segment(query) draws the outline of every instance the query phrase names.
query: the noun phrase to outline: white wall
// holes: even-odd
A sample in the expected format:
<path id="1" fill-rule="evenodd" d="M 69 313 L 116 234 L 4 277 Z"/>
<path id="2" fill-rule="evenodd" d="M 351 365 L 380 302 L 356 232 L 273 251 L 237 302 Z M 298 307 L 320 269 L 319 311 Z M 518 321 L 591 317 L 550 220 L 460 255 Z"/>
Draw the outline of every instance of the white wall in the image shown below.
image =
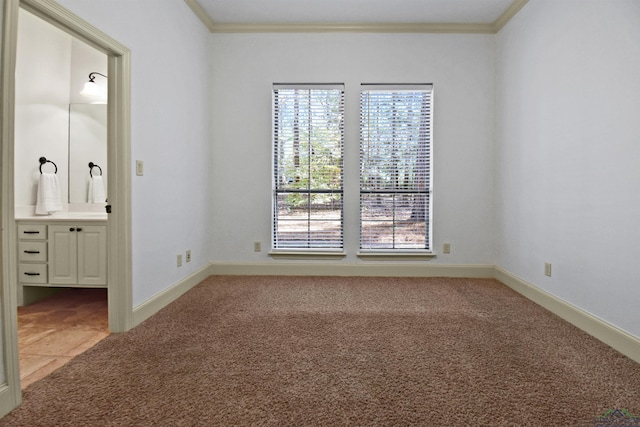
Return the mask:
<path id="1" fill-rule="evenodd" d="M 101 180 L 105 195 L 108 195 L 107 146 L 107 104 L 70 104 L 69 110 L 69 203 L 83 204 L 75 210 L 92 209 L 103 212 L 106 199 L 102 197 L 91 207 L 86 205 L 94 203 L 94 198 L 89 199 L 89 188 L 91 182 L 98 182 L 90 177 L 102 176 Z M 97 165 L 90 169 L 87 165 L 91 162 Z"/>
<path id="2" fill-rule="evenodd" d="M 88 103 L 94 101 L 79 94 L 91 70 L 106 74 L 107 56 L 30 13 L 20 9 L 19 16 L 16 74 L 15 163 L 15 204 L 19 207 L 34 206 L 36 202 L 36 193 L 39 174 L 39 159 L 42 155 L 56 164 L 61 188 L 61 199 L 65 205 L 69 200 L 70 186 L 88 187 L 88 160 L 69 152 L 69 103 Z M 106 167 L 106 144 L 98 150 L 92 149 L 91 160 Z M 46 172 L 52 172 L 56 169 L 49 162 L 41 169 Z M 98 84 L 105 84 L 98 77 Z M 83 201 L 87 201 L 85 189 Z M 75 164 L 74 159 L 83 159 Z M 75 202 L 80 201 L 77 196 Z"/>
<path id="3" fill-rule="evenodd" d="M 443 242 L 451 242 L 452 254 L 439 256 L 431 263 L 452 264 L 492 264 L 494 259 L 493 240 L 493 215 L 494 37 L 482 35 L 328 34 L 213 34 L 212 38 L 213 78 L 212 100 L 213 164 L 213 219 L 215 223 L 213 260 L 233 262 L 272 262 L 267 253 L 271 245 L 271 176 L 272 128 L 271 83 L 345 83 L 345 249 L 348 255 L 344 262 L 355 263 L 359 236 L 358 214 L 359 83 L 434 83 L 434 247 L 439 253 Z M 253 251 L 253 241 L 262 241 L 263 252 Z"/>
<path id="4" fill-rule="evenodd" d="M 89 75 L 92 71 L 108 75 L 107 69 L 108 65 L 106 54 L 75 38 L 72 38 L 72 50 L 70 76 L 70 104 L 84 104 L 104 101 L 100 98 L 90 97 L 81 94 L 85 84 L 89 79 Z M 96 74 L 94 81 L 100 90 L 107 92 L 108 79 Z"/>
<path id="5" fill-rule="evenodd" d="M 92 162 L 99 165 L 102 169 L 104 187 L 108 195 L 107 146 L 107 107 L 104 100 L 99 97 L 91 97 L 80 94 L 92 71 L 107 75 L 107 55 L 101 52 L 76 38 L 72 38 L 72 46 L 70 78 L 69 137 L 69 203 L 83 203 L 88 202 L 88 190 L 90 179 L 88 163 Z M 106 78 L 99 75 L 95 75 L 94 83 L 106 94 L 108 82 Z M 94 174 L 100 174 L 99 169 L 95 168 Z"/>
<path id="6" fill-rule="evenodd" d="M 210 207 L 210 162 L 211 154 L 209 140 L 209 34 L 183 0 L 59 0 L 60 4 L 131 49 L 132 97 L 131 104 L 132 186 L 133 304 L 138 305 L 211 262 L 210 233 L 212 218 Z M 176 255 L 184 254 L 187 249 L 192 250 L 192 262 L 176 268 Z M 145 174 L 141 177 L 135 176 L 135 160 L 144 160 Z"/>
<path id="7" fill-rule="evenodd" d="M 638 223 L 640 216 L 640 2 L 633 0 L 536 0 L 528 3 L 497 37 L 498 56 L 497 137 L 496 201 L 498 265 L 527 281 L 640 337 L 638 306 L 640 299 L 640 227 Z M 544 262 L 552 262 L 552 277 L 544 277 Z"/>
<path id="8" fill-rule="evenodd" d="M 38 160 L 42 155 L 57 165 L 62 200 L 66 201 L 68 197 L 68 116 L 71 55 L 71 37 L 28 12 L 20 10 L 19 17 L 16 69 L 15 153 L 15 206 L 24 206 L 35 205 L 39 165 Z M 56 169 L 50 162 L 42 167 L 43 172 L 52 172 Z"/>

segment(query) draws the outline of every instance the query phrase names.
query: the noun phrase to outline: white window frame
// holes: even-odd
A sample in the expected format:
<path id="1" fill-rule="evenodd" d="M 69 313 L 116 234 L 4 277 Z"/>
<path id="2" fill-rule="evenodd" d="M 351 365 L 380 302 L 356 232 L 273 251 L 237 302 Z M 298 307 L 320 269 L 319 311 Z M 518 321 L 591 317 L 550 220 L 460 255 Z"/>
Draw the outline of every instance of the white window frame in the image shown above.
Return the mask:
<path id="1" fill-rule="evenodd" d="M 272 147 L 273 151 L 272 162 L 272 246 L 270 256 L 311 255 L 344 256 L 344 242 L 344 103 L 344 84 L 283 84 L 279 83 L 273 85 L 272 95 L 273 117 Z M 279 140 L 281 136 L 281 131 L 278 127 L 281 121 L 279 116 L 278 93 L 283 91 L 298 90 L 302 91 L 315 90 L 340 90 L 339 122 L 340 144 L 339 186 L 332 188 L 312 188 L 310 183 L 307 189 L 292 188 L 282 181 L 283 176 L 279 162 L 280 150 L 284 149 Z M 332 240 L 326 244 L 322 244 L 322 239 L 312 239 L 312 224 L 318 220 L 313 218 L 311 205 L 308 206 L 309 213 L 307 219 L 307 243 L 296 245 L 294 241 L 281 238 L 279 231 L 285 220 L 279 214 L 279 201 L 278 196 L 284 194 L 297 194 L 311 198 L 315 195 L 339 195 L 339 218 L 333 218 L 332 222 L 339 220 L 339 241 Z M 310 147 L 308 155 L 313 156 L 313 151 Z"/>
<path id="2" fill-rule="evenodd" d="M 394 256 L 403 255 L 409 258 L 422 256 L 427 257 L 434 256 L 432 245 L 432 231 L 433 215 L 432 192 L 433 148 L 432 144 L 433 126 L 433 84 L 362 84 L 360 92 L 360 216 L 359 220 L 360 228 L 359 257 L 374 256 Z M 417 189 L 400 189 L 387 186 L 379 190 L 367 188 L 371 186 L 363 183 L 364 174 L 371 171 L 365 170 L 367 162 L 364 152 L 365 147 L 371 144 L 371 133 L 366 129 L 370 129 L 368 123 L 370 112 L 368 106 L 363 105 L 367 93 L 382 91 L 402 93 L 419 91 L 428 93 L 428 105 L 423 118 L 427 127 L 422 129 L 426 137 L 426 150 L 427 154 L 426 169 L 422 174 L 422 178 L 426 180 L 425 188 Z M 403 245 L 396 243 L 394 234 L 392 243 L 387 246 L 381 244 L 375 245 L 371 243 L 371 239 L 363 229 L 363 214 L 365 207 L 363 201 L 367 195 L 382 194 L 388 197 L 392 197 L 394 201 L 396 196 L 407 195 L 415 197 L 420 194 L 425 198 L 425 207 L 424 244 L 419 247 L 405 247 L 410 244 Z M 395 230 L 396 225 L 395 209 L 394 204 L 392 223 Z M 368 222 L 373 224 L 374 220 L 364 220 Z"/>

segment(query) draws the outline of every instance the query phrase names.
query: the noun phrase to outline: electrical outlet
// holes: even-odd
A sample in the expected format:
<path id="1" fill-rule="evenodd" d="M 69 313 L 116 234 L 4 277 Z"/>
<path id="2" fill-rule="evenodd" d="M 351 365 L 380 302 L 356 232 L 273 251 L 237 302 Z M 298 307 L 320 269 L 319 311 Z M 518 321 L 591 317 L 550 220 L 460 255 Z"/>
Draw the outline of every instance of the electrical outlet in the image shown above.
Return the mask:
<path id="1" fill-rule="evenodd" d="M 187 263 L 191 262 L 191 250 L 187 250 L 186 253 L 186 258 L 185 258 Z"/>
<path id="2" fill-rule="evenodd" d="M 254 241 L 254 252 L 261 252 L 261 243 L 260 241 L 256 241 L 255 243 Z"/>
<path id="3" fill-rule="evenodd" d="M 451 247 L 450 243 L 444 243 L 443 246 L 443 253 L 446 254 L 450 254 L 451 248 Z"/>
<path id="4" fill-rule="evenodd" d="M 181 267 L 182 265 L 182 254 L 178 254 L 177 257 L 177 267 Z"/>
<path id="5" fill-rule="evenodd" d="M 545 275 L 551 277 L 552 273 L 552 267 L 551 263 L 545 263 Z"/>

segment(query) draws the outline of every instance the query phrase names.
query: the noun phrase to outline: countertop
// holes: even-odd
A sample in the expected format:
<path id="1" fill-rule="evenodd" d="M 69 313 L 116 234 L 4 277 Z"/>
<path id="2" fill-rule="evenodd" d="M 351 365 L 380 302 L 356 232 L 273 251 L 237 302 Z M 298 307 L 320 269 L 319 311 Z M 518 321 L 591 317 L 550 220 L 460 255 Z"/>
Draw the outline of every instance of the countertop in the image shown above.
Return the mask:
<path id="1" fill-rule="evenodd" d="M 47 215 L 35 215 L 35 207 L 28 207 L 16 208 L 15 213 L 15 220 L 20 221 L 45 221 L 49 222 L 90 221 L 102 222 L 107 221 L 107 214 L 105 211 L 104 206 L 86 205 L 85 206 L 81 205 L 74 207 L 71 205 L 64 210 Z"/>

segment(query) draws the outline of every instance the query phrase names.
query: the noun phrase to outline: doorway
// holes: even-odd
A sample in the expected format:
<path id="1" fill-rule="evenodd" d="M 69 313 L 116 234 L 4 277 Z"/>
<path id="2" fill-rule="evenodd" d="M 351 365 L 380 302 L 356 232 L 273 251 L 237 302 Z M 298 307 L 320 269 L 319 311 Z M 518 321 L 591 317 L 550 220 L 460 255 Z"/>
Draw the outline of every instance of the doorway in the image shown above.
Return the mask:
<path id="1" fill-rule="evenodd" d="M 27 11 L 19 9 L 15 80 L 14 166 L 14 191 L 15 217 L 18 228 L 18 346 L 21 390 L 52 373 L 108 335 L 108 299 L 105 279 L 104 288 L 52 287 L 52 266 L 41 276 L 24 276 L 53 261 L 51 231 L 61 224 L 60 220 L 76 214 L 94 215 L 100 211 L 105 218 L 97 224 L 106 223 L 105 199 L 98 203 L 88 197 L 88 184 L 93 185 L 93 168 L 102 184 L 101 192 L 105 194 L 107 159 L 107 83 L 103 78 L 94 83 L 96 96 L 85 96 L 80 93 L 89 74 L 95 72 L 106 77 L 108 56 Z M 34 216 L 35 192 L 34 184 L 39 177 L 37 170 L 47 172 L 59 182 L 60 211 Z M 46 232 L 33 241 L 25 240 L 20 230 L 30 225 L 41 226 Z M 46 287 L 31 282 L 46 276 Z M 49 160 L 41 166 L 35 160 L 42 156 Z M 89 170 L 88 162 L 98 165 Z"/>
<path id="2" fill-rule="evenodd" d="M 14 166 L 15 150 L 15 78 L 18 18 L 20 9 L 27 11 L 107 55 L 108 95 L 107 118 L 107 173 L 111 178 L 107 194 L 108 202 L 112 207 L 107 220 L 107 287 L 109 331 L 120 332 L 130 329 L 133 323 L 133 315 L 131 293 L 131 218 L 130 185 L 131 168 L 130 153 L 130 52 L 127 48 L 54 2 L 46 0 L 4 0 L 4 30 L 2 60 L 2 90 L 3 98 L 2 121 L 2 261 L 0 265 L 2 273 L 2 340 L 4 372 L 4 386 L 0 385 L 0 416 L 20 403 L 21 399 L 18 351 L 17 313 L 17 232 L 15 222 Z"/>

